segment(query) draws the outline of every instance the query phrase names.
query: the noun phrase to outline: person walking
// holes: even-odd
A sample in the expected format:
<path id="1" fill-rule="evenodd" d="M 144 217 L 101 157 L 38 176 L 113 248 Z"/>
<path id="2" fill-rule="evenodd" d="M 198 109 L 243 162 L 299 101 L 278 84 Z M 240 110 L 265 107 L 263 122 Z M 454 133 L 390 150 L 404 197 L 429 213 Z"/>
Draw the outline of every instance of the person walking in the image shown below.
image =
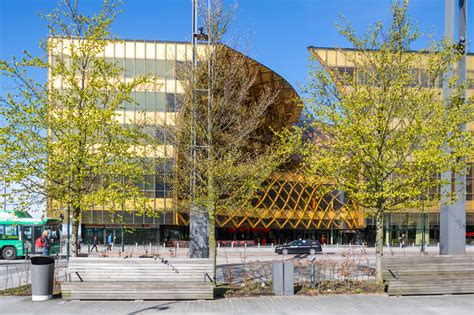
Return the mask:
<path id="1" fill-rule="evenodd" d="M 99 242 L 98 243 L 98 239 L 96 235 L 94 235 L 93 240 L 93 247 L 91 249 L 91 253 L 95 247 L 96 251 L 97 253 L 98 251 L 98 250 L 97 246 Z"/>
<path id="2" fill-rule="evenodd" d="M 42 252 L 43 256 L 49 256 L 50 246 L 49 236 L 49 232 L 46 230 L 42 232 L 41 238 L 42 248 Z"/>
<path id="3" fill-rule="evenodd" d="M 109 233 L 107 237 L 107 250 L 111 250 L 112 249 L 113 237 L 112 233 Z"/>
<path id="4" fill-rule="evenodd" d="M 400 248 L 404 248 L 405 246 L 405 235 L 403 232 L 399 239 Z"/>

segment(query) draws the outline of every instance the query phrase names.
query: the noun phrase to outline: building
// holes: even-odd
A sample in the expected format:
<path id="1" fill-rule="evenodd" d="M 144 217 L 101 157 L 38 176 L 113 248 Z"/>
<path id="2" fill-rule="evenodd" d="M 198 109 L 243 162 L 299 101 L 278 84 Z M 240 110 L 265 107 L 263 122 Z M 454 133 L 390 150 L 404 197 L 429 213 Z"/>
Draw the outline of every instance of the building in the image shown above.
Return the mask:
<path id="1" fill-rule="evenodd" d="M 404 211 L 399 211 L 386 214 L 384 219 L 386 227 L 385 232 L 385 243 L 394 245 L 398 244 L 398 238 L 403 233 L 406 235 L 408 244 L 421 244 L 423 225 L 423 215 L 420 209 L 407 209 Z M 357 76 L 357 72 L 351 60 L 353 57 L 357 58 L 357 50 L 349 49 L 339 49 L 323 47 L 309 47 L 308 49 L 313 57 L 319 62 L 328 74 L 334 77 L 334 73 L 345 73 L 351 76 Z M 436 245 L 439 240 L 440 212 L 439 207 L 430 207 L 425 209 L 424 220 L 425 239 L 428 244 Z M 474 214 L 473 161 L 471 155 L 468 165 L 468 171 L 466 177 L 466 230 L 470 236 L 474 230 Z M 467 97 L 472 97 L 474 94 L 474 54 L 467 54 Z M 363 234 L 363 238 L 371 243 L 375 238 L 375 220 L 369 216 L 366 220 L 366 228 L 362 230 Z M 426 72 L 421 66 L 417 69 L 413 69 L 412 73 L 421 85 L 426 84 Z M 467 123 L 467 131 L 474 133 L 474 122 Z M 442 89 L 442 79 L 437 79 L 437 86 Z M 355 77 L 357 81 L 363 78 Z M 468 242 L 474 242 L 474 240 L 468 240 Z"/>
<path id="2" fill-rule="evenodd" d="M 276 172 L 264 184 L 266 193 L 254 197 L 252 209 L 236 209 L 230 214 L 217 210 L 217 238 L 223 240 L 258 240 L 263 243 L 280 242 L 298 237 L 319 238 L 323 235 L 329 241 L 333 243 L 353 240 L 355 230 L 364 228 L 363 211 L 355 206 L 347 204 L 343 192 L 336 192 L 320 197 L 315 193 L 318 187 L 310 187 L 305 179 L 301 169 L 295 166 Z M 124 103 L 122 115 L 125 123 L 133 122 L 138 114 L 153 118 L 159 124 L 173 124 L 180 107 L 180 97 L 184 92 L 176 70 L 182 63 L 191 60 L 192 46 L 186 42 L 126 40 L 107 43 L 102 56 L 109 62 L 114 62 L 123 68 L 123 81 L 138 75 L 152 74 L 158 83 L 154 89 L 140 88 L 131 93 L 138 105 Z M 150 175 L 145 177 L 140 185 L 146 194 L 154 198 L 153 208 L 161 214 L 156 218 L 138 214 L 134 211 L 124 213 L 124 221 L 126 230 L 124 243 L 158 243 L 168 239 L 186 240 L 188 236 L 189 213 L 177 211 L 174 195 L 170 186 L 157 177 Z M 282 92 L 275 104 L 267 110 L 273 127 L 288 127 L 298 122 L 302 108 L 298 103 L 298 94 L 288 82 L 275 72 L 247 56 L 249 66 L 256 68 L 259 74 L 254 84 L 256 89 L 266 85 L 279 87 Z M 88 243 L 94 234 L 104 241 L 106 234 L 114 233 L 117 243 L 121 242 L 121 225 L 113 221 L 114 213 L 100 207 L 96 207 L 82 213 L 81 230 L 84 240 Z M 172 176 L 174 151 L 173 145 L 165 135 L 157 135 L 162 141 L 161 149 L 157 154 L 164 158 L 161 170 L 166 175 Z M 56 216 L 65 209 L 52 204 L 48 206 L 48 216 Z M 60 38 L 59 52 L 67 56 L 67 44 L 72 39 Z M 49 60 L 54 63 L 54 53 Z"/>

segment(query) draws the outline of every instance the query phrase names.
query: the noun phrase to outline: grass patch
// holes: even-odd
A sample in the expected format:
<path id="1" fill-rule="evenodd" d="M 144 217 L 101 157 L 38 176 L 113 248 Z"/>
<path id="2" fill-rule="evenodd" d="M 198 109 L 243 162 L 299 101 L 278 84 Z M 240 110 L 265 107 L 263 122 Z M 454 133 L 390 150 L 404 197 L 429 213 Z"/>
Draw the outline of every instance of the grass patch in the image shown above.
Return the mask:
<path id="1" fill-rule="evenodd" d="M 384 293 L 384 284 L 379 284 L 374 281 L 357 281 L 347 280 L 345 281 L 322 281 L 313 289 L 307 285 L 300 286 L 300 289 L 295 293 L 298 295 L 308 295 L 312 296 L 317 295 L 323 295 L 346 294 L 380 294 Z"/>
<path id="2" fill-rule="evenodd" d="M 218 298 L 244 297 L 258 296 L 267 295 L 273 295 L 272 290 L 271 284 L 265 283 L 259 283 L 255 282 L 255 283 L 244 285 L 227 285 L 219 286 L 214 289 L 215 297 Z"/>
<path id="3" fill-rule="evenodd" d="M 313 290 L 307 283 L 301 284 L 295 284 L 295 295 L 302 295 L 313 296 L 322 295 L 351 294 L 384 294 L 384 285 L 377 284 L 375 281 L 355 281 L 347 280 L 345 281 L 322 281 Z M 214 289 L 215 298 L 246 297 L 268 295 L 272 295 L 272 283 L 256 283 L 237 285 L 225 285 L 219 286 Z"/>
<path id="4" fill-rule="evenodd" d="M 4 290 L 0 290 L 0 296 L 31 296 L 32 292 L 31 285 L 23 285 L 18 287 L 6 289 Z M 59 282 L 55 282 L 53 289 L 53 296 L 58 297 L 62 296 L 61 295 L 61 291 L 60 284 Z"/>

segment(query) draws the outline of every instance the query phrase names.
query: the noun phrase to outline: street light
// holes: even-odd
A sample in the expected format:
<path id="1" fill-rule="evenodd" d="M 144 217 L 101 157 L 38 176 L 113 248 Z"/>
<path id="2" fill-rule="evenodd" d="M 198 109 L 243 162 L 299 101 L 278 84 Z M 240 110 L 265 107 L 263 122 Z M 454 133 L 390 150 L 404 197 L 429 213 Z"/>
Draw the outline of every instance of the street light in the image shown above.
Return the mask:
<path id="1" fill-rule="evenodd" d="M 421 200 L 421 210 L 422 218 L 421 216 L 422 230 L 422 237 L 421 252 L 424 252 L 425 250 L 425 221 L 424 204 L 424 195 L 423 191 L 420 198 Z"/>
<path id="2" fill-rule="evenodd" d="M 67 260 L 69 260 L 70 256 L 70 204 L 68 204 L 67 209 L 67 239 L 66 256 Z"/>
<path id="3" fill-rule="evenodd" d="M 121 235 L 121 251 L 124 252 L 124 215 L 125 189 L 124 177 L 122 174 L 122 205 L 121 203 L 122 210 L 121 208 L 122 215 L 121 222 L 122 220 Z"/>

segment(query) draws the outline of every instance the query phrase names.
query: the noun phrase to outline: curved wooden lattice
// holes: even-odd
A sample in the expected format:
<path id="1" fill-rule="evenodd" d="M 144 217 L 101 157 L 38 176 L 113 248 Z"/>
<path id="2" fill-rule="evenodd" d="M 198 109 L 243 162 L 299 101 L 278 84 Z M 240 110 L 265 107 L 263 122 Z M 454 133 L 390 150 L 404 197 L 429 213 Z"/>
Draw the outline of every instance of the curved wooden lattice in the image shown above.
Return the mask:
<path id="1" fill-rule="evenodd" d="M 251 198 L 250 207 L 238 207 L 231 209 L 223 207 L 216 211 L 216 227 L 236 227 L 247 226 L 253 228 L 262 227 L 267 228 L 316 229 L 356 229 L 364 227 L 364 215 L 362 209 L 348 201 L 344 193 L 340 191 L 334 191 L 324 194 L 320 192 L 327 191 L 327 187 L 322 184 L 316 185 L 305 179 L 301 168 L 292 171 L 275 172 L 262 186 L 263 190 Z M 176 223 L 183 225 L 189 225 L 189 213 L 176 211 Z"/>

